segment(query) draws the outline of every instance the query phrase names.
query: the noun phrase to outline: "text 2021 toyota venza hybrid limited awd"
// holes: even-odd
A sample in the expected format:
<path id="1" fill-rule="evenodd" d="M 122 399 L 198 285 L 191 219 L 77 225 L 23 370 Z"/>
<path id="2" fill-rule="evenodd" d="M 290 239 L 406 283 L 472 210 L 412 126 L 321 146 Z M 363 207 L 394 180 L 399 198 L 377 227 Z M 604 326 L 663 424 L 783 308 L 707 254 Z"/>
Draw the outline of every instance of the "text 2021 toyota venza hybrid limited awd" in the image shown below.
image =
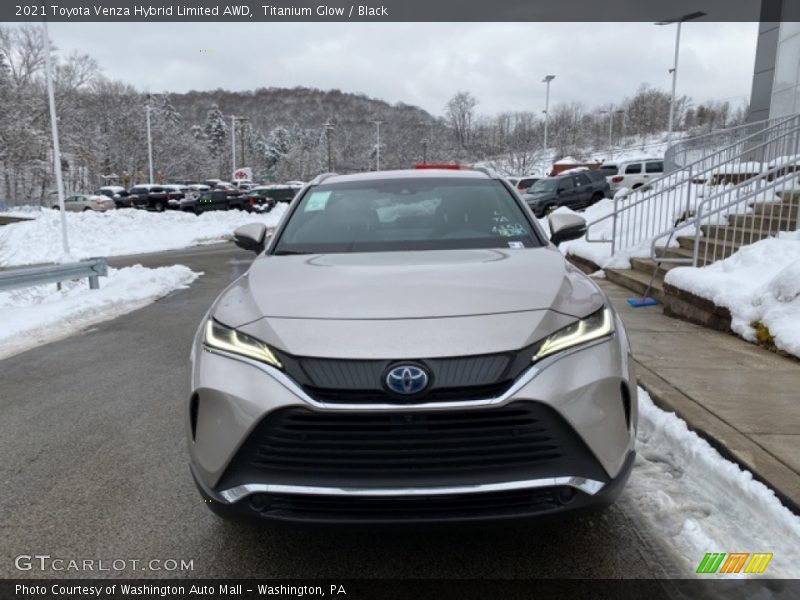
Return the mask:
<path id="1" fill-rule="evenodd" d="M 212 509 L 223 516 L 291 521 L 365 523 L 468 521 L 548 516 L 610 504 L 621 492 L 633 463 L 637 413 L 635 378 L 624 326 L 594 282 L 567 263 L 555 245 L 585 232 L 585 221 L 573 213 L 550 215 L 550 240 L 508 183 L 488 171 L 428 169 L 320 176 L 297 195 L 271 239 L 262 224 L 246 225 L 235 232 L 236 243 L 259 254 L 249 269 L 217 298 L 198 330 L 192 352 L 191 388 L 186 416 L 193 478 Z"/>

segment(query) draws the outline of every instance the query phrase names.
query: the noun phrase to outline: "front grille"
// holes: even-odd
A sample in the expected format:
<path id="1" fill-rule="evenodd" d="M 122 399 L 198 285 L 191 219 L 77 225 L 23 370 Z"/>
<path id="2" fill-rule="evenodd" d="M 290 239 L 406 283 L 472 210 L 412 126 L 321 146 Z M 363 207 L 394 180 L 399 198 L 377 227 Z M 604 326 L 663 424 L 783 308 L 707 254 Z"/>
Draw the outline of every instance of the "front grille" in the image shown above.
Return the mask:
<path id="1" fill-rule="evenodd" d="M 456 357 L 430 358 L 408 361 L 425 367 L 431 376 L 430 388 L 412 397 L 394 395 L 385 388 L 384 381 L 387 372 L 391 367 L 407 361 L 387 360 L 352 360 L 294 356 L 278 351 L 279 357 L 287 373 L 315 400 L 327 403 L 367 404 L 372 403 L 395 403 L 405 405 L 415 403 L 445 401 L 465 401 L 498 397 L 507 391 L 517 377 L 530 367 L 532 357 L 535 353 L 535 347 L 528 347 L 521 350 L 503 353 Z"/>
<path id="2" fill-rule="evenodd" d="M 557 510 L 569 504 L 578 494 L 577 490 L 564 486 L 546 488 L 436 496 L 375 497 L 323 496 L 292 494 L 256 494 L 248 498 L 248 507 L 266 517 L 317 520 L 385 521 L 390 520 L 438 520 L 490 517 L 516 516 L 545 513 Z"/>
<path id="3" fill-rule="evenodd" d="M 534 479 L 568 474 L 604 481 L 604 472 L 586 446 L 567 423 L 551 408 L 541 403 L 520 401 L 503 407 L 487 409 L 401 412 L 320 412 L 296 407 L 277 410 L 269 415 L 256 427 L 237 453 L 219 485 L 220 489 L 256 482 L 328 486 L 363 486 L 367 487 L 453 485 Z"/>

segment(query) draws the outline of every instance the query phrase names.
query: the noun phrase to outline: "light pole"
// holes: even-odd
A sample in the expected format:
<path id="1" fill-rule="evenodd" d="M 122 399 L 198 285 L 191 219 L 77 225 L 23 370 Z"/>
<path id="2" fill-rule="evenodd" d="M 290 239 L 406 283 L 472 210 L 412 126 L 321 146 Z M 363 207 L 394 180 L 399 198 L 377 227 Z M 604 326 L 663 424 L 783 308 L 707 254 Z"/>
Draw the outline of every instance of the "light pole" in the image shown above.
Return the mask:
<path id="1" fill-rule="evenodd" d="M 151 124 L 151 95 L 147 94 L 146 113 L 147 136 L 148 146 L 149 179 L 150 186 L 154 183 L 154 173 L 153 168 L 152 147 Z"/>
<path id="2" fill-rule="evenodd" d="M 236 170 L 236 152 L 235 129 L 237 117 L 233 115 L 231 117 L 231 147 L 232 153 L 231 178 Z"/>
<path id="3" fill-rule="evenodd" d="M 334 125 L 329 121 L 324 124 L 327 144 L 328 160 L 328 169 L 330 173 L 334 171 L 333 163 L 332 140 L 332 133 L 334 129 Z"/>
<path id="4" fill-rule="evenodd" d="M 706 16 L 706 12 L 697 12 L 689 13 L 677 18 L 667 20 L 655 23 L 657 25 L 668 25 L 673 23 L 677 23 L 677 27 L 673 66 L 671 70 L 672 76 L 672 85 L 668 124 L 667 147 L 670 144 L 673 130 L 674 113 L 679 52 L 681 27 L 682 23 L 691 20 Z"/>
<path id="5" fill-rule="evenodd" d="M 545 156 L 547 151 L 548 143 L 548 131 L 549 109 L 550 82 L 555 78 L 555 75 L 548 75 L 542 80 L 546 85 L 546 103 L 544 112 L 545 116 L 543 154 L 543 171 L 546 164 L 546 160 Z"/>
<path id="6" fill-rule="evenodd" d="M 53 143 L 53 147 L 54 169 L 56 178 L 57 192 L 60 211 L 60 215 L 62 238 L 62 249 L 65 256 L 69 256 L 69 247 L 66 223 L 65 206 L 65 198 L 61 165 L 61 159 L 59 143 L 57 120 L 51 69 L 50 49 L 50 45 L 47 26 L 47 22 L 43 20 L 42 39 L 44 49 L 47 86 Z"/>
<path id="7" fill-rule="evenodd" d="M 376 171 L 380 171 L 380 126 L 382 123 L 382 121 L 377 120 L 372 122 L 376 125 Z"/>
<path id="8" fill-rule="evenodd" d="M 429 142 L 428 138 L 422 138 L 421 143 L 422 141 L 423 158 L 422 162 L 427 164 L 427 158 L 428 142 Z"/>

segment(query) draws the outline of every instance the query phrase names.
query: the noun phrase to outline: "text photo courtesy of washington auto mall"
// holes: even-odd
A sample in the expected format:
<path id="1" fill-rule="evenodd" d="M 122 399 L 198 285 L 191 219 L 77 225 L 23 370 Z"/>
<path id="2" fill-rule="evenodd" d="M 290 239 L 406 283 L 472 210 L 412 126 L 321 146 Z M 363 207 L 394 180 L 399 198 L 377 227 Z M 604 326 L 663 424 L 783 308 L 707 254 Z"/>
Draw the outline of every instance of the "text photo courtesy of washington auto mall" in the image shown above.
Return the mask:
<path id="1" fill-rule="evenodd" d="M 361 3 L 78 0 L 38 4 L 0 3 L 0 599 L 412 598 L 759 599 L 800 599 L 800 4 L 783 0 L 522 0 Z"/>

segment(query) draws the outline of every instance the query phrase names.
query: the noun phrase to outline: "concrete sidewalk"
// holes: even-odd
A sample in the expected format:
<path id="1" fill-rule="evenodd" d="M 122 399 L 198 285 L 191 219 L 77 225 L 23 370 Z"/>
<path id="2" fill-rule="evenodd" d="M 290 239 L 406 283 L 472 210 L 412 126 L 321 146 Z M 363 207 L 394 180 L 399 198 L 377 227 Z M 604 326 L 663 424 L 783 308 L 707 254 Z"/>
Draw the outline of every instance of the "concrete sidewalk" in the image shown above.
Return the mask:
<path id="1" fill-rule="evenodd" d="M 625 301 L 635 293 L 606 280 L 596 280 L 607 294 L 626 325 L 636 362 L 639 385 L 647 390 L 657 405 L 678 414 L 690 428 L 710 442 L 724 455 L 752 472 L 755 477 L 771 487 L 791 510 L 800 515 L 800 361 L 780 356 L 732 335 L 708 329 L 662 315 L 662 305 L 632 309 Z"/>

